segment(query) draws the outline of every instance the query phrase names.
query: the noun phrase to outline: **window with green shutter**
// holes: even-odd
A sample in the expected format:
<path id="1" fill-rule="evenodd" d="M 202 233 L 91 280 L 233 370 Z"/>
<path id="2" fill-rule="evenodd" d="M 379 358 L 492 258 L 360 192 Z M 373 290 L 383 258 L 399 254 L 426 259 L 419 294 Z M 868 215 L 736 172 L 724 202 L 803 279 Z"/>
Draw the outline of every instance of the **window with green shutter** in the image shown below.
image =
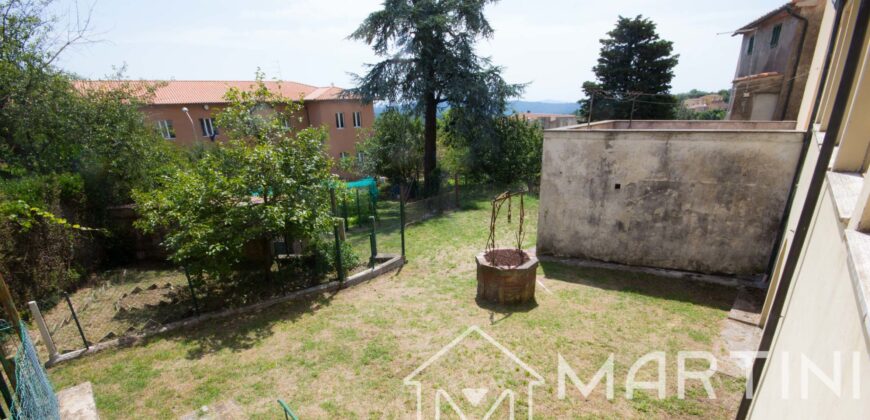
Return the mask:
<path id="1" fill-rule="evenodd" d="M 771 35 L 770 43 L 770 47 L 773 48 L 777 47 L 780 37 L 782 28 L 782 24 L 777 24 L 773 29 Z"/>

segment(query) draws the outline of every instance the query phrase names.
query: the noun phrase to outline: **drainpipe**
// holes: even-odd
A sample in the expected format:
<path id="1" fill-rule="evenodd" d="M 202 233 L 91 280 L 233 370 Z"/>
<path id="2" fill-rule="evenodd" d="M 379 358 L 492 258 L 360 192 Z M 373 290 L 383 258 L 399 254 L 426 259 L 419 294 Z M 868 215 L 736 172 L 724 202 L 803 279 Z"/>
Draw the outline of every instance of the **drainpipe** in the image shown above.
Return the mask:
<path id="1" fill-rule="evenodd" d="M 785 120 L 786 115 L 797 75 L 797 71 L 801 60 L 808 24 L 808 20 L 804 17 L 796 13 L 791 7 L 787 7 L 786 12 L 790 15 L 801 21 L 802 25 L 801 35 L 795 60 L 788 84 L 786 95 L 780 120 Z"/>
<path id="2" fill-rule="evenodd" d="M 814 214 L 815 208 L 818 203 L 829 164 L 842 127 L 845 111 L 855 80 L 863 48 L 863 43 L 867 30 L 867 25 L 856 25 L 850 41 L 842 76 L 837 89 L 829 124 L 808 189 L 807 198 L 803 206 L 795 234 L 783 269 L 783 273 L 775 294 L 768 319 L 762 334 L 758 352 L 762 354 L 769 351 L 781 320 L 788 290 L 794 278 L 798 261 L 801 255 Z M 756 358 L 752 367 L 751 395 L 756 397 L 761 376 L 767 362 L 767 358 Z M 857 22 L 867 22 L 870 18 L 870 0 L 861 0 L 857 13 Z M 829 46 L 826 69 L 830 66 L 832 52 L 835 46 L 834 40 L 837 34 L 842 13 L 842 1 L 839 9 L 832 34 L 832 42 Z M 735 419 L 746 420 L 752 401 L 744 395 Z M 823 91 L 824 82 L 820 84 L 819 92 Z M 814 110 L 814 115 L 818 110 L 818 100 Z"/>

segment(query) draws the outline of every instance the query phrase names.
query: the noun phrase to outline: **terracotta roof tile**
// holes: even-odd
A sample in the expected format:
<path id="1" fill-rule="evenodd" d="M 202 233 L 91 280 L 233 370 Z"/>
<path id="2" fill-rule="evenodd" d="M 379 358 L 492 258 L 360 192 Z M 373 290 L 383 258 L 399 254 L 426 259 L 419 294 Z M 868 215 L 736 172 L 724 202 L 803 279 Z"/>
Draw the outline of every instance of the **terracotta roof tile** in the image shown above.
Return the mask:
<path id="1" fill-rule="evenodd" d="M 229 88 L 233 87 L 243 90 L 252 89 L 256 82 L 252 81 L 147 81 L 100 81 L 82 80 L 75 83 L 76 88 L 81 90 L 94 89 L 111 89 L 127 82 L 135 90 L 140 91 L 143 96 L 147 95 L 148 88 L 156 86 L 153 97 L 146 100 L 150 103 L 156 105 L 177 104 L 198 104 L 225 103 L 224 95 Z M 294 100 L 302 98 L 308 101 L 337 99 L 343 89 L 336 87 L 317 87 L 300 83 L 283 81 L 266 81 L 266 86 L 272 91 L 278 93 L 285 98 Z"/>

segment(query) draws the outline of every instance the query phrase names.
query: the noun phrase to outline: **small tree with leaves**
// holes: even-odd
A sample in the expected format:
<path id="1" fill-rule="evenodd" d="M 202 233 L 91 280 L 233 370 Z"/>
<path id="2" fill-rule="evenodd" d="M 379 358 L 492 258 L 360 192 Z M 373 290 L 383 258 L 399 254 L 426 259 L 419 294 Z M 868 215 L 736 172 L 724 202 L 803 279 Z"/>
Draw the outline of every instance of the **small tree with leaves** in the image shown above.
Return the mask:
<path id="1" fill-rule="evenodd" d="M 357 145 L 357 150 L 361 152 L 363 158 L 360 164 L 363 172 L 370 175 L 378 175 L 387 177 L 394 183 L 408 185 L 416 180 L 421 172 L 423 157 L 423 149 L 424 141 L 422 120 L 414 115 L 391 107 L 375 120 L 373 127 L 364 140 Z"/>
<path id="2" fill-rule="evenodd" d="M 205 273 L 218 280 L 227 278 L 244 258 L 245 245 L 254 242 L 266 243 L 266 252 L 271 256 L 271 241 L 277 238 L 315 238 L 331 225 L 329 190 L 336 177 L 330 173 L 332 161 L 325 152 L 327 133 L 323 128 L 308 128 L 296 132 L 284 122 L 297 116 L 302 106 L 300 102 L 281 97 L 270 91 L 262 81 L 263 75 L 258 73 L 257 82 L 250 90 L 230 89 L 226 94 L 228 105 L 217 117 L 217 124 L 225 130 L 231 140 L 206 151 L 203 157 L 187 169 L 183 169 L 164 179 L 161 187 L 148 191 L 139 191 L 134 195 L 142 217 L 137 226 L 148 232 L 162 231 L 166 234 L 164 243 L 173 261 L 186 265 L 194 274 Z M 272 259 L 266 258 L 263 268 L 266 278 L 270 278 Z"/>
<path id="3" fill-rule="evenodd" d="M 671 82 L 674 76 L 673 69 L 677 65 L 679 56 L 672 54 L 674 43 L 660 38 L 656 31 L 656 23 L 639 15 L 634 18 L 619 17 L 615 28 L 608 33 L 606 38 L 600 40 L 602 46 L 597 64 L 593 69 L 597 80 L 583 83 L 582 88 L 587 99 L 579 100 L 581 108 L 579 114 L 581 120 L 590 119 L 594 121 L 612 119 L 673 119 L 675 99 L 670 94 Z"/>

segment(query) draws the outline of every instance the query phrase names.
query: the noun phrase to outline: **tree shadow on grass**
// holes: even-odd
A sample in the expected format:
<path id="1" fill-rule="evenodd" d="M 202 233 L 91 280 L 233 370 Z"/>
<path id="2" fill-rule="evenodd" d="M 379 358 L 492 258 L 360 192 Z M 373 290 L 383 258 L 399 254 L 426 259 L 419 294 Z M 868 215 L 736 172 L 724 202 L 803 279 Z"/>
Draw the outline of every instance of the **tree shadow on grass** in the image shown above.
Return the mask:
<path id="1" fill-rule="evenodd" d="M 543 261 L 539 264 L 547 279 L 565 282 L 603 289 L 625 292 L 660 299 L 690 303 L 726 311 L 730 310 L 738 291 L 732 287 L 682 279 L 659 276 L 647 273 L 635 272 L 604 268 L 575 266 L 556 262 Z"/>
<path id="2" fill-rule="evenodd" d="M 180 342 L 189 348 L 185 358 L 192 360 L 200 359 L 204 356 L 224 350 L 235 352 L 241 351 L 255 347 L 265 339 L 273 335 L 275 326 L 280 323 L 294 322 L 303 315 L 313 313 L 330 305 L 337 292 L 330 292 L 311 297 L 280 303 L 268 308 L 206 321 L 199 324 L 181 329 L 154 337 L 147 340 L 167 340 Z"/>

